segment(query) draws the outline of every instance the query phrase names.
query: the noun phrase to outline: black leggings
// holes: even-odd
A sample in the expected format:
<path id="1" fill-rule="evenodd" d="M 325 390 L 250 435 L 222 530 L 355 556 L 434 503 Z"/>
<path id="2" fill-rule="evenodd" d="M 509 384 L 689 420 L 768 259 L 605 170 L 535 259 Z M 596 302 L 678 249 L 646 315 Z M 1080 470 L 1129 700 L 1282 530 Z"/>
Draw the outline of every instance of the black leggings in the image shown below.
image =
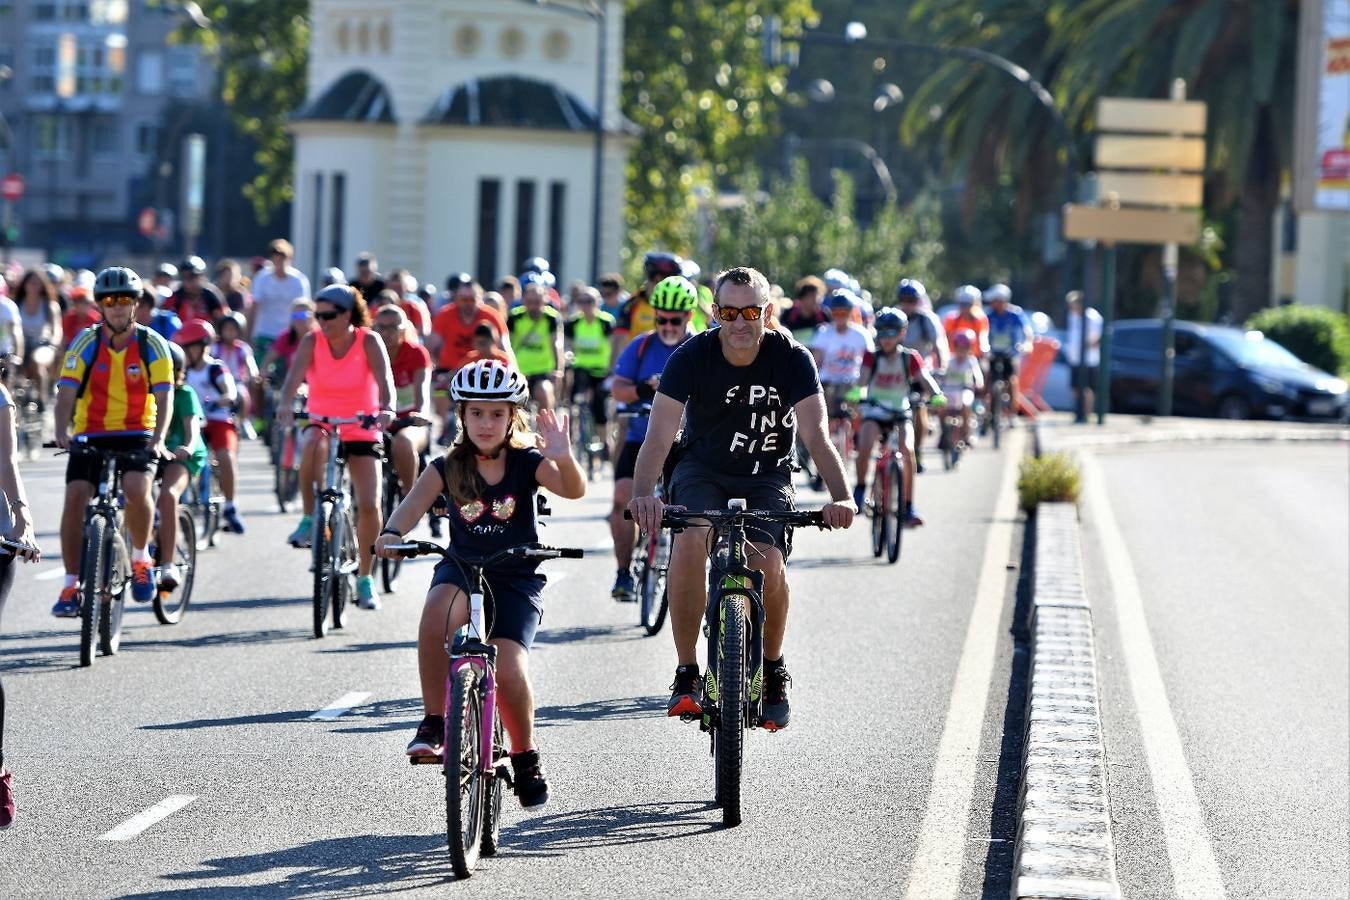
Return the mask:
<path id="1" fill-rule="evenodd" d="M 8 555 L 0 555 L 0 616 L 2 616 L 5 603 L 12 587 L 17 566 L 17 559 L 13 554 Z M 3 683 L 0 680 L 0 769 L 4 765 L 3 742 L 5 710 L 5 699 Z"/>

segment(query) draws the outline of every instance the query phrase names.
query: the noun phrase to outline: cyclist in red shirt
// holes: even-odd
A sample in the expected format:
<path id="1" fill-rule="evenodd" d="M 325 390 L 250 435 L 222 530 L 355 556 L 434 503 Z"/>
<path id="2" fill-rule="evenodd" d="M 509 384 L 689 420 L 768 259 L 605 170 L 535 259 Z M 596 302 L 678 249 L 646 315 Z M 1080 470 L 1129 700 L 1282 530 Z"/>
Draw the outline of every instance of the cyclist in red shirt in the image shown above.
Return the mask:
<path id="1" fill-rule="evenodd" d="M 449 421 L 450 408 L 449 383 L 454 373 L 467 362 L 473 347 L 473 334 L 478 325 L 486 323 L 492 326 L 498 336 L 498 347 L 510 356 L 510 349 L 505 337 L 507 333 L 506 324 L 501 314 L 485 304 L 482 299 L 482 289 L 468 274 L 463 273 L 450 276 L 446 286 L 451 298 L 433 318 L 431 334 L 427 338 L 427 348 L 435 354 L 436 366 L 433 372 L 433 399 L 436 418 L 443 423 L 441 442 L 446 446 L 454 432 Z"/>
<path id="2" fill-rule="evenodd" d="M 374 319 L 374 329 L 385 345 L 390 361 L 395 390 L 395 420 L 392 426 L 392 458 L 405 496 L 411 491 L 418 474 L 418 456 L 429 447 L 429 431 L 425 424 L 408 424 L 400 427 L 400 421 L 415 417 L 425 421 L 430 390 L 431 357 L 425 347 L 408 339 L 408 319 L 399 305 L 388 304 L 380 307 Z"/>

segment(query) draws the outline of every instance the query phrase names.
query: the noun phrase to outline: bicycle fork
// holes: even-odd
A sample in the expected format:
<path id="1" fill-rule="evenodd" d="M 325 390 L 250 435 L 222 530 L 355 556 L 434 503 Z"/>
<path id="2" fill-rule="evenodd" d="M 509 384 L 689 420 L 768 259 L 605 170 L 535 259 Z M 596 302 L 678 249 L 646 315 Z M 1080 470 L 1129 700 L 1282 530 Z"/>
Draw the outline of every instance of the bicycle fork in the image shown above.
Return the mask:
<path id="1" fill-rule="evenodd" d="M 762 595 L 763 574 L 753 570 L 749 575 L 729 575 L 724 577 L 720 585 L 710 589 L 717 602 L 708 604 L 703 631 L 707 644 L 707 663 L 704 680 L 704 698 L 700 729 L 712 733 L 717 726 L 718 718 L 720 658 L 723 644 L 722 635 L 725 624 L 726 607 L 722 600 L 728 595 L 737 594 L 746 599 L 743 608 L 747 623 L 745 654 L 748 691 L 743 694 L 746 698 L 746 706 L 742 714 L 743 725 L 757 727 L 762 718 L 763 684 L 763 638 L 765 611 Z"/>

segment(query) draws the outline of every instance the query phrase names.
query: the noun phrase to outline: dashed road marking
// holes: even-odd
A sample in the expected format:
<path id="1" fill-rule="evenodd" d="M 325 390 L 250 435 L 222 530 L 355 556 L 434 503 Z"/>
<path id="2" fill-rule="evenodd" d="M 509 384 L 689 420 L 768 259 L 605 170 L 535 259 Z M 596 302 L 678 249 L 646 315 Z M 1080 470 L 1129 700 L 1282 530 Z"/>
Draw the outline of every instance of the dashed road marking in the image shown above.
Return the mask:
<path id="1" fill-rule="evenodd" d="M 38 573 L 33 576 L 33 581 L 46 581 L 55 580 L 61 578 L 66 574 L 63 566 L 58 566 L 51 569 Z"/>
<path id="2" fill-rule="evenodd" d="M 359 705 L 372 695 L 368 692 L 349 692 L 308 717 L 312 720 L 332 720 L 339 717 L 351 709 Z"/>
<path id="3" fill-rule="evenodd" d="M 1165 836 L 1176 896 L 1184 898 L 1224 898 L 1225 892 L 1208 831 L 1167 696 L 1146 618 L 1138 581 L 1110 502 L 1106 480 L 1092 454 L 1081 454 L 1084 494 L 1089 499 L 1087 512 L 1096 525 L 1116 611 L 1118 626 L 1158 809 Z"/>
<path id="4" fill-rule="evenodd" d="M 1000 628 L 1000 611 L 1006 599 L 1007 566 L 1011 557 L 1016 513 L 1015 477 L 1022 454 L 1025 429 L 1011 431 L 1003 448 L 1003 469 L 991 524 L 986 539 L 975 604 L 971 614 L 939 747 L 928 802 L 906 891 L 906 898 L 957 897 L 966 845 L 966 833 L 976 776 L 982 731 Z"/>
<path id="5" fill-rule="evenodd" d="M 98 840 L 119 842 L 129 840 L 137 836 L 153 825 L 159 822 L 195 801 L 196 797 L 188 795 L 174 795 L 165 799 L 125 821 L 113 829 L 99 836 Z"/>

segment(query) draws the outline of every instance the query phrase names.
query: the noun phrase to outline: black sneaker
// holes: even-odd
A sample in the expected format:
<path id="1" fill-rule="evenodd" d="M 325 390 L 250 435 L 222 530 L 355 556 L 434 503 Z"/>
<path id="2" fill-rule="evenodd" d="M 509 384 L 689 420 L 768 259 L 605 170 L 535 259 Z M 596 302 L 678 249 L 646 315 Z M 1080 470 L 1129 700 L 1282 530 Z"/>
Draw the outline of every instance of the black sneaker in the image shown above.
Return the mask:
<path id="1" fill-rule="evenodd" d="M 672 694 L 667 706 L 667 715 L 671 717 L 682 716 L 697 716 L 702 714 L 701 700 L 702 682 L 698 664 L 677 666 L 674 682 L 671 686 Z"/>
<path id="2" fill-rule="evenodd" d="M 784 660 L 781 658 L 775 662 L 765 661 L 763 708 L 761 726 L 770 731 L 776 731 L 788 726 L 790 718 L 790 707 L 788 689 L 792 679 L 787 670 Z"/>
<path id="3" fill-rule="evenodd" d="M 429 756 L 436 757 L 441 756 L 445 726 L 444 717 L 437 715 L 426 715 L 418 727 L 414 738 L 408 746 L 406 751 L 408 756 L 413 757 Z"/>
<path id="4" fill-rule="evenodd" d="M 548 799 L 548 784 L 540 763 L 539 753 L 536 749 L 510 754 L 513 775 L 514 791 L 520 801 L 522 807 L 528 808 L 544 805 Z"/>

